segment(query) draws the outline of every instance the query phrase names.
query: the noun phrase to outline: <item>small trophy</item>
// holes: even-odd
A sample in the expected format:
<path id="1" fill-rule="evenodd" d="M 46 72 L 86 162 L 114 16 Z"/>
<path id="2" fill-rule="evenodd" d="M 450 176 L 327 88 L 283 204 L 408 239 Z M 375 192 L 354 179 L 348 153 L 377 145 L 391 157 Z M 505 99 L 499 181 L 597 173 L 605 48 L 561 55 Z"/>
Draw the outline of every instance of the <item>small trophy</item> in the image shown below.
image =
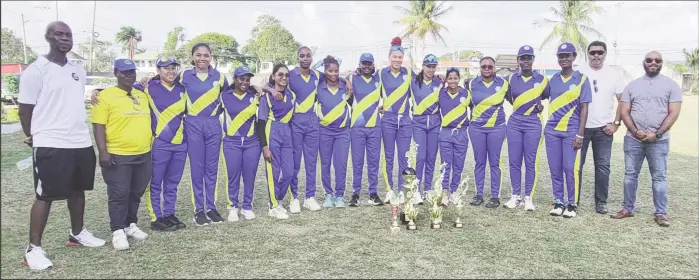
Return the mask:
<path id="1" fill-rule="evenodd" d="M 389 192 L 390 198 L 389 202 L 390 201 L 392 213 L 392 222 L 391 229 L 392 233 L 396 233 L 400 231 L 399 216 L 399 199 L 397 195 L 396 195 L 394 191 Z"/>
<path id="2" fill-rule="evenodd" d="M 437 229 L 441 228 L 442 216 L 442 212 L 443 210 L 441 206 L 441 201 L 446 192 L 437 188 L 428 191 L 428 200 L 430 204 L 429 213 L 430 211 L 430 222 L 431 220 L 430 227 L 433 229 Z"/>
<path id="3" fill-rule="evenodd" d="M 415 230 L 416 228 L 415 220 L 419 212 L 413 203 L 413 197 L 417 188 L 418 181 L 416 178 L 416 172 L 413 168 L 409 167 L 403 170 L 402 174 L 404 181 L 403 188 L 405 192 L 405 202 L 403 208 L 404 213 L 405 217 L 405 221 L 407 221 L 407 230 Z"/>
<path id="4" fill-rule="evenodd" d="M 466 192 L 468 188 L 468 177 L 465 178 L 465 179 L 461 181 L 460 185 L 458 186 L 457 193 L 456 210 L 457 208 L 456 219 L 453 226 L 456 228 L 462 228 L 463 224 L 461 218 L 462 213 L 463 215 L 463 209 L 465 205 L 464 202 L 464 198 L 466 194 Z"/>

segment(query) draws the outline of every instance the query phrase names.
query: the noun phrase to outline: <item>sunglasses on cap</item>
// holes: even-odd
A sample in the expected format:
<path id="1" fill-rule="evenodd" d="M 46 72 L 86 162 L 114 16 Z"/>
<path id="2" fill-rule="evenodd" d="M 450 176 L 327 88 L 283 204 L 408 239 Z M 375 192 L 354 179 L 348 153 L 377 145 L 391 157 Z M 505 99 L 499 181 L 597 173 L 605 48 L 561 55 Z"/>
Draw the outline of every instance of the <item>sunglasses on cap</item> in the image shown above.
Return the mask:
<path id="1" fill-rule="evenodd" d="M 430 56 L 426 58 L 423 62 L 424 63 L 438 63 L 437 57 L 434 56 Z"/>
<path id="2" fill-rule="evenodd" d="M 645 58 L 645 63 L 652 63 L 654 61 L 659 64 L 663 62 L 663 60 L 659 58 L 654 58 L 656 59 L 650 58 Z"/>
<path id="3" fill-rule="evenodd" d="M 459 73 L 461 71 L 458 68 L 454 67 L 449 67 L 447 70 L 447 72 L 455 72 Z"/>
<path id="4" fill-rule="evenodd" d="M 589 55 L 593 56 L 598 55 L 596 56 L 601 56 L 605 54 L 605 51 L 599 50 L 595 51 L 588 51 Z"/>
<path id="5" fill-rule="evenodd" d="M 391 51 L 399 51 L 404 52 L 404 48 L 400 46 L 391 46 Z"/>

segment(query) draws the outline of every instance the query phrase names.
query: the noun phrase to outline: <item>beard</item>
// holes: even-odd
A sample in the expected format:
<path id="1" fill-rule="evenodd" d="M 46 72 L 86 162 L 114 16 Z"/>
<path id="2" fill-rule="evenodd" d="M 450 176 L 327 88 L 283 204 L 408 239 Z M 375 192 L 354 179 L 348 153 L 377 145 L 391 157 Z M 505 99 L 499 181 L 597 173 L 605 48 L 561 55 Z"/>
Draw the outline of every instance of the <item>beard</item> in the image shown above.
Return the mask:
<path id="1" fill-rule="evenodd" d="M 649 68 L 644 62 L 642 62 L 644 70 L 645 70 L 647 76 L 652 77 L 650 78 L 657 76 L 660 72 L 662 69 L 662 65 L 659 65 L 657 69 L 654 71 L 650 69 Z"/>

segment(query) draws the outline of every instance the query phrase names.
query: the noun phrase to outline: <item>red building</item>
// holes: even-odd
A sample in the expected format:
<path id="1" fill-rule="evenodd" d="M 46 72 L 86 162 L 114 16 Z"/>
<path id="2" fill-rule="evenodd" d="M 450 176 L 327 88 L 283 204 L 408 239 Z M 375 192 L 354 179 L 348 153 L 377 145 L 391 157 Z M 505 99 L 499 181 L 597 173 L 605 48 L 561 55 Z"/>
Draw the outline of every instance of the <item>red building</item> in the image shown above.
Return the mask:
<path id="1" fill-rule="evenodd" d="M 30 65 L 28 64 L 2 64 L 1 67 L 1 74 L 19 74 L 23 72 Z"/>

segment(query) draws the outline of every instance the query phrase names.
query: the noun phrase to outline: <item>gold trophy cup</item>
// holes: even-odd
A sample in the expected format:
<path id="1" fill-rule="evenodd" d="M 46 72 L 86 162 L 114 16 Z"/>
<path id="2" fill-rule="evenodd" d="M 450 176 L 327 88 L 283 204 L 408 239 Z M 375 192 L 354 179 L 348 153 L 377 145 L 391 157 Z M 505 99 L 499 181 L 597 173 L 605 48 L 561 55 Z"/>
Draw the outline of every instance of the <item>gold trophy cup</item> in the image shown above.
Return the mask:
<path id="1" fill-rule="evenodd" d="M 463 209 L 465 205 L 464 200 L 468 186 L 468 182 L 467 184 L 468 177 L 464 179 L 463 179 L 460 184 L 457 190 L 457 199 L 455 207 L 457 212 L 456 215 L 456 219 L 454 223 L 454 227 L 457 228 L 461 228 L 463 227 L 463 223 L 461 219 L 461 217 L 463 213 Z"/>
<path id="2" fill-rule="evenodd" d="M 430 204 L 429 212 L 430 214 L 430 227 L 433 229 L 437 229 L 441 228 L 442 216 L 443 210 L 441 206 L 441 201 L 444 195 L 445 195 L 443 191 L 438 188 L 436 188 L 429 191 L 427 197 Z"/>

